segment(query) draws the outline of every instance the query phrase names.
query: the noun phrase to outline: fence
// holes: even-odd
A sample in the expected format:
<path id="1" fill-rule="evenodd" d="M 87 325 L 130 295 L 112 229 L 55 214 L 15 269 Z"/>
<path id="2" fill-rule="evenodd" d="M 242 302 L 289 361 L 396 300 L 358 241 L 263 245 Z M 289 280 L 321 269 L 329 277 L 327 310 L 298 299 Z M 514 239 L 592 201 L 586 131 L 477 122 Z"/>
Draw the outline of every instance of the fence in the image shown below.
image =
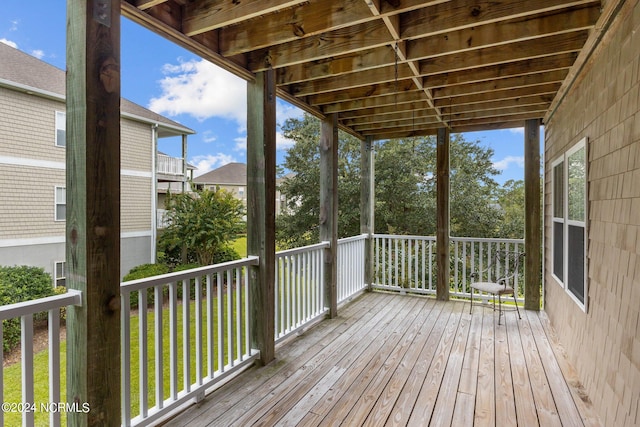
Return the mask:
<path id="1" fill-rule="evenodd" d="M 34 350 L 33 346 L 34 330 L 34 315 L 38 313 L 47 312 L 48 318 L 48 367 L 49 375 L 48 390 L 48 404 L 55 405 L 62 401 L 60 387 L 61 358 L 60 345 L 60 310 L 70 305 L 81 305 L 81 292 L 70 290 L 67 293 L 9 305 L 0 306 L 0 343 L 3 342 L 3 332 L 2 321 L 20 317 L 21 332 L 21 402 L 9 402 L 5 401 L 4 376 L 4 369 L 0 370 L 0 394 L 2 398 L 3 406 L 0 416 L 0 425 L 5 425 L 5 412 L 22 412 L 22 425 L 33 426 L 35 412 L 42 412 L 41 403 L 36 403 L 34 388 L 35 383 L 34 368 Z M 54 410 L 46 410 L 49 414 L 49 426 L 60 426 L 60 411 Z M 4 360 L 3 348 L 0 344 L 0 360 Z M 11 405 L 5 408 L 6 404 Z"/>
<path id="2" fill-rule="evenodd" d="M 374 235 L 374 288 L 426 294 L 435 294 L 437 272 L 436 257 L 436 237 L 387 235 Z M 524 251 L 524 239 L 491 239 L 450 237 L 450 263 L 451 267 L 450 286 L 450 295 L 458 297 L 470 297 L 468 286 L 471 273 L 482 269 L 487 266 L 493 253 L 498 250 Z M 524 283 L 523 264 L 516 278 L 518 302 L 524 302 Z"/>
<path id="3" fill-rule="evenodd" d="M 192 400 L 199 401 L 204 397 L 205 391 L 223 379 L 249 365 L 259 354 L 251 349 L 250 340 L 248 267 L 258 263 L 258 257 L 250 257 L 241 260 L 122 283 L 121 287 L 122 307 L 122 417 L 124 425 L 148 425 Z M 135 325 L 130 314 L 137 308 L 138 315 Z M 153 305 L 153 311 L 148 311 L 149 305 Z"/>

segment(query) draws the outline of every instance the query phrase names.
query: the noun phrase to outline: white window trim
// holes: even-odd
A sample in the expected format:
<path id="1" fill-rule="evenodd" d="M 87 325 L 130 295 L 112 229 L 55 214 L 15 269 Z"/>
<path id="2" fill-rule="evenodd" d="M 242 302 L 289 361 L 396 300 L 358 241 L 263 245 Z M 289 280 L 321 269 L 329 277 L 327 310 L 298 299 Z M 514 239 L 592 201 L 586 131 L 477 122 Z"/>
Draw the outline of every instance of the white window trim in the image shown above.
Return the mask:
<path id="1" fill-rule="evenodd" d="M 66 261 L 56 261 L 54 262 L 53 275 L 53 287 L 56 288 L 58 287 L 58 281 L 61 279 L 65 279 L 65 284 L 66 282 L 66 273 L 65 275 L 66 267 Z M 63 276 L 58 277 L 57 273 L 58 271 L 58 264 L 62 264 L 62 268 Z"/>
<path id="2" fill-rule="evenodd" d="M 54 221 L 58 222 L 62 222 L 66 221 L 66 217 L 63 219 L 59 219 L 57 215 L 57 209 L 58 205 L 63 204 L 58 201 L 58 189 L 64 189 L 65 191 L 65 196 L 66 194 L 66 187 L 62 185 L 56 185 L 54 188 Z M 64 204 L 66 207 L 66 201 L 65 199 Z"/>
<path id="3" fill-rule="evenodd" d="M 551 261 L 551 268 L 552 276 L 559 285 L 563 288 L 567 294 L 584 312 L 588 312 L 588 261 L 587 257 L 588 251 L 588 187 L 588 139 L 584 137 L 559 157 L 559 158 L 552 162 L 552 192 L 553 192 L 553 180 L 555 177 L 554 167 L 563 162 L 563 216 L 562 220 L 563 226 L 563 278 L 558 278 L 553 271 L 554 247 L 555 249 L 553 230 L 551 230 L 552 241 L 551 248 L 552 252 Z M 569 161 L 569 157 L 583 147 L 585 150 L 585 171 L 586 175 L 585 180 L 585 221 L 569 220 Z M 583 291 L 584 295 L 584 302 L 580 301 L 570 290 L 567 282 L 568 274 L 568 252 L 569 242 L 568 229 L 570 225 L 583 227 L 585 232 L 583 260 L 584 258 L 584 287 Z M 552 195 L 552 224 L 559 222 L 554 215 L 554 208 L 555 198 L 553 193 Z"/>
<path id="4" fill-rule="evenodd" d="M 564 154 L 560 157 L 551 163 L 552 168 L 551 172 L 552 180 L 551 184 L 552 194 L 551 201 L 552 205 L 551 209 L 552 213 L 552 222 L 551 235 L 552 239 L 551 250 L 551 273 L 557 284 L 566 289 L 564 278 L 559 278 L 555 273 L 555 237 L 554 233 L 555 231 L 554 227 L 556 223 L 563 223 L 563 252 L 566 247 L 565 244 L 565 214 L 566 216 L 565 209 L 566 205 L 564 202 L 566 192 L 563 196 L 563 217 L 561 218 L 555 216 L 555 190 L 556 168 L 559 164 L 563 163 L 563 173 L 566 169 L 565 156 Z M 563 255 L 563 276 L 565 270 L 564 253 Z M 563 193 L 565 189 L 565 181 L 563 176 L 562 188 L 563 186 Z"/>
<path id="5" fill-rule="evenodd" d="M 66 135 L 66 112 L 59 111 L 55 111 L 55 127 L 54 146 L 61 148 L 66 148 L 66 138 L 64 145 L 60 145 L 58 141 L 58 129 L 65 130 Z"/>

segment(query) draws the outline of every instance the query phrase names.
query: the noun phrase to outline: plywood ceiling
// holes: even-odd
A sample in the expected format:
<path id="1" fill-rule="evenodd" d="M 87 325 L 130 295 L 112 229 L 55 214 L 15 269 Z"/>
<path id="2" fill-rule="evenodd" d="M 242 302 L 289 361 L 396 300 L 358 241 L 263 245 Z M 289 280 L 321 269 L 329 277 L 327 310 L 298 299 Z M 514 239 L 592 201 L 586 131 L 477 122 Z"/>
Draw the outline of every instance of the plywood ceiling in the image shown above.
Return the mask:
<path id="1" fill-rule="evenodd" d="M 370 136 L 375 140 L 432 134 L 440 127 L 449 127 L 453 132 L 518 127 L 527 119 L 543 118 L 553 106 L 556 95 L 566 87 L 588 55 L 583 51 L 591 45 L 605 8 L 601 1 L 537 0 L 451 1 L 383 0 L 122 0 L 122 14 L 245 79 L 252 79 L 256 72 L 274 68 L 279 96 L 319 116 L 337 112 L 341 127 L 360 137 Z"/>

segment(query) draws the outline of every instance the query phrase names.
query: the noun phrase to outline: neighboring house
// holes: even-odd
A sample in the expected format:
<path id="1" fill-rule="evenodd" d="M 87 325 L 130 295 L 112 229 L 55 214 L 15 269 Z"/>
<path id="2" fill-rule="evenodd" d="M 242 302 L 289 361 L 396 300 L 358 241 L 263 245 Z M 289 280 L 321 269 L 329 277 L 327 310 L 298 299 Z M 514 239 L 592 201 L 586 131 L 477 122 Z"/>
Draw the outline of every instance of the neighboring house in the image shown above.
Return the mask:
<path id="1" fill-rule="evenodd" d="M 55 284 L 63 284 L 65 276 L 66 161 L 65 138 L 65 72 L 40 60 L 0 42 L 0 180 L 3 190 L 0 196 L 0 265 L 26 264 L 41 267 L 53 275 Z M 155 261 L 156 219 L 156 174 L 154 169 L 157 138 L 184 137 L 194 131 L 129 101 L 121 99 L 121 276 L 134 266 Z"/>
<path id="2" fill-rule="evenodd" d="M 235 197 L 242 201 L 246 207 L 247 189 L 247 165 L 243 163 L 229 163 L 193 179 L 193 182 L 196 189 L 201 190 L 207 189 L 208 190 L 224 189 L 233 193 Z M 279 215 L 285 207 L 286 203 L 285 197 L 276 188 L 276 215 Z M 276 179 L 277 188 L 282 180 L 287 178 Z"/>

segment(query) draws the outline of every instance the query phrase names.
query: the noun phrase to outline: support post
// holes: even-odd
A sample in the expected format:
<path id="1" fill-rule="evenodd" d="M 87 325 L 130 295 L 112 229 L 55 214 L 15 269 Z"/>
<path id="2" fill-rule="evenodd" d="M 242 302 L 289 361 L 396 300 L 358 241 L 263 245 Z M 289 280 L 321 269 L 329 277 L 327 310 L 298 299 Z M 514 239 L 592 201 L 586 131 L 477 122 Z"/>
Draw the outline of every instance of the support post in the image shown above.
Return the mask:
<path id="1" fill-rule="evenodd" d="M 374 244 L 373 236 L 374 230 L 374 217 L 375 213 L 374 208 L 375 199 L 374 186 L 374 161 L 373 138 L 369 136 L 363 141 L 361 141 L 361 184 L 360 195 L 361 193 L 360 208 L 361 215 L 360 218 L 360 230 L 361 234 L 367 234 L 367 238 L 365 242 L 364 267 L 364 279 L 370 291 L 372 289 L 374 260 L 373 254 Z"/>
<path id="2" fill-rule="evenodd" d="M 67 287 L 82 291 L 82 306 L 69 306 L 67 313 L 67 402 L 79 404 L 80 411 L 67 412 L 69 426 L 89 425 L 121 426 L 120 269 L 120 0 L 67 0 L 67 68 L 66 91 L 67 114 L 66 166 L 66 243 Z M 89 411 L 83 411 L 85 403 Z"/>
<path id="3" fill-rule="evenodd" d="M 182 171 L 183 175 L 182 184 L 182 193 L 186 193 L 188 189 L 188 174 L 187 151 L 188 135 L 184 134 L 182 136 Z"/>
<path id="4" fill-rule="evenodd" d="M 337 169 L 338 161 L 338 138 L 337 115 L 331 114 L 322 120 L 320 142 L 320 241 L 330 241 L 330 247 L 324 252 L 324 291 L 325 305 L 329 310 L 329 318 L 337 317 L 337 245 L 338 223 L 338 173 Z"/>
<path id="5" fill-rule="evenodd" d="M 450 177 L 450 157 L 449 153 L 450 141 L 449 128 L 439 128 L 437 131 L 437 154 L 436 165 L 437 171 L 436 175 L 437 179 L 437 219 L 436 242 L 437 264 L 437 283 L 436 292 L 437 300 L 449 301 L 450 259 L 449 237 L 450 233 L 450 222 L 449 218 L 450 212 L 449 205 L 450 187 L 449 183 Z"/>
<path id="6" fill-rule="evenodd" d="M 542 279 L 541 274 L 541 250 L 542 246 L 541 221 L 540 174 L 540 119 L 533 119 L 525 121 L 525 253 L 525 309 L 532 310 L 540 310 L 540 299 Z"/>
<path id="7" fill-rule="evenodd" d="M 259 256 L 259 265 L 250 269 L 251 332 L 253 348 L 260 349 L 260 363 L 266 365 L 274 359 L 275 337 L 275 302 L 274 298 L 275 274 L 275 179 L 276 175 L 275 158 L 276 126 L 276 106 L 275 77 L 273 69 L 256 73 L 256 80 L 248 83 L 247 130 L 247 246 L 248 254 Z"/>

